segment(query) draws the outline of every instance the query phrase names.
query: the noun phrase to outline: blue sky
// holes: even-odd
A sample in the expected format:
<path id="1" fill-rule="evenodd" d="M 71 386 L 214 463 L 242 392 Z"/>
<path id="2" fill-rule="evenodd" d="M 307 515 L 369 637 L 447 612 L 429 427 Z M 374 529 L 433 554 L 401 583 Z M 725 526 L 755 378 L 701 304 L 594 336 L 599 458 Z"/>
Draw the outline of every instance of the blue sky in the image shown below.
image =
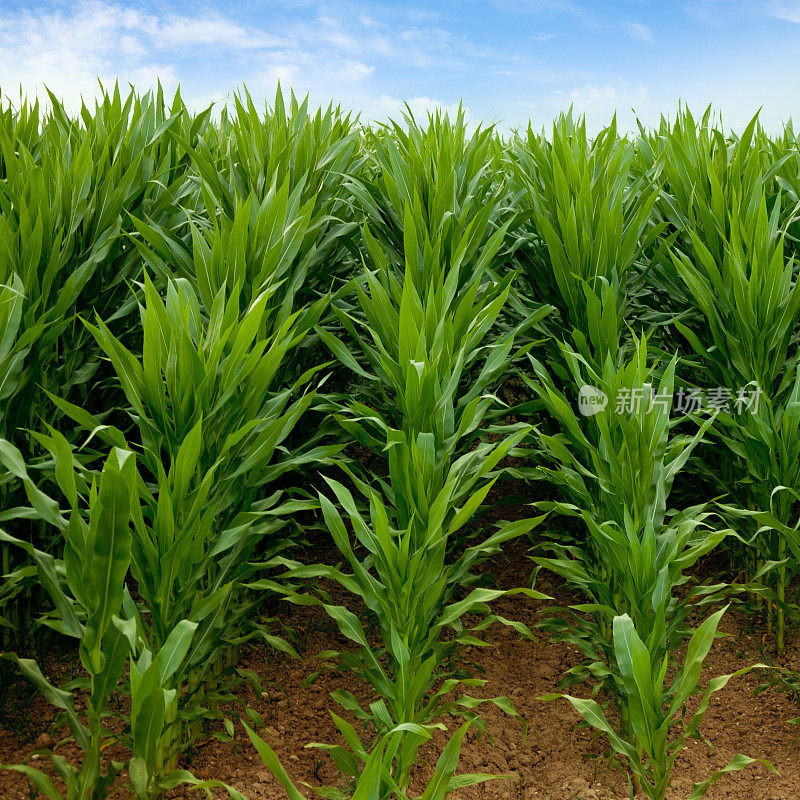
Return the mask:
<path id="1" fill-rule="evenodd" d="M 546 0 L 465 0 L 434 3 L 354 0 L 278 0 L 274 2 L 151 2 L 147 0 L 90 0 L 47 2 L 0 0 L 0 89 L 10 98 L 40 90 L 45 83 L 73 108 L 96 93 L 97 80 L 121 79 L 145 90 L 159 77 L 168 90 L 180 85 L 184 99 L 195 107 L 224 99 L 244 83 L 256 98 L 272 97 L 277 79 L 320 104 L 333 99 L 373 120 L 395 115 L 403 99 L 418 113 L 437 105 L 452 109 L 462 100 L 472 120 L 492 120 L 508 130 L 532 119 L 536 128 L 546 124 L 571 103 L 595 130 L 608 122 L 615 108 L 624 128 L 634 125 L 633 107 L 645 124 L 655 124 L 660 113 L 674 114 L 679 99 L 700 110 L 712 101 L 727 125 L 739 129 L 761 105 L 763 123 L 773 131 L 790 115 L 798 116 L 800 60 L 800 0 L 688 0 L 681 2 Z"/>

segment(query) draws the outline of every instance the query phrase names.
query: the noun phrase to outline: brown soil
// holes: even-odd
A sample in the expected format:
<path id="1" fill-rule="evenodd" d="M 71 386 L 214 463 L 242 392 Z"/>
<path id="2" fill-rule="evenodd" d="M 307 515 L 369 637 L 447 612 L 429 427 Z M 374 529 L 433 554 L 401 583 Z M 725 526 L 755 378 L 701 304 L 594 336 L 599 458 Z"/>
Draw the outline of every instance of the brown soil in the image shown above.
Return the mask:
<path id="1" fill-rule="evenodd" d="M 549 643 L 542 633 L 532 643 L 505 626 L 495 625 L 484 634 L 489 647 L 471 648 L 463 655 L 483 669 L 487 685 L 471 693 L 482 698 L 508 694 L 527 723 L 528 734 L 525 740 L 520 724 L 489 704 L 482 710 L 493 742 L 470 733 L 462 749 L 460 772 L 503 773 L 509 777 L 463 790 L 455 796 L 470 800 L 480 798 L 536 798 L 558 800 L 609 800 L 628 796 L 627 778 L 609 762 L 604 740 L 577 726 L 578 716 L 567 702 L 542 702 L 538 697 L 554 692 L 564 672 L 580 660 L 574 647 Z M 306 690 L 301 686 L 309 674 L 321 667 L 314 654 L 327 649 L 342 650 L 349 646 L 329 619 L 312 608 L 289 606 L 282 609 L 284 621 L 298 630 L 300 662 L 257 648 L 245 654 L 242 665 L 260 675 L 264 691 L 260 696 L 248 686 L 241 688 L 242 699 L 261 715 L 268 726 L 260 732 L 277 753 L 292 779 L 300 786 L 339 785 L 336 769 L 322 751 L 304 747 L 310 742 L 341 742 L 328 712 L 330 691 L 343 687 L 363 701 L 372 700 L 368 690 L 349 674 L 328 671 Z M 775 775 L 759 764 L 728 776 L 708 790 L 710 800 L 793 800 L 800 797 L 800 769 L 794 727 L 786 722 L 800 711 L 785 695 L 771 689 L 753 696 L 760 677 L 754 672 L 734 680 L 713 699 L 701 730 L 714 746 L 692 741 L 676 762 L 671 800 L 687 797 L 694 781 L 705 779 L 737 753 L 768 759 L 781 774 Z M 285 793 L 260 760 L 239 726 L 234 744 L 211 739 L 197 748 L 188 767 L 199 777 L 224 780 L 254 800 L 284 799 Z M 41 698 L 33 698 L 20 687 L 16 731 L 0 730 L 0 764 L 28 762 L 52 774 L 46 758 L 31 756 L 36 747 L 48 746 L 54 713 Z M 715 643 L 703 681 L 762 660 L 748 618 L 731 609 L 722 622 L 726 636 Z M 525 585 L 529 568 L 522 543 L 490 566 L 501 587 Z M 532 626 L 543 603 L 514 596 L 497 602 L 496 612 Z M 32 797 L 20 774 L 0 771 L 0 798 L 15 800 Z M 537 587 L 566 603 L 571 599 L 545 575 Z M 423 763 L 434 763 L 444 739 L 435 739 L 423 752 Z M 785 656 L 784 664 L 800 670 L 800 645 L 798 641 Z M 170 797 L 199 796 L 177 789 Z M 456 727 L 455 719 L 446 723 L 451 733 Z M 311 787 L 304 794 L 314 797 Z"/>

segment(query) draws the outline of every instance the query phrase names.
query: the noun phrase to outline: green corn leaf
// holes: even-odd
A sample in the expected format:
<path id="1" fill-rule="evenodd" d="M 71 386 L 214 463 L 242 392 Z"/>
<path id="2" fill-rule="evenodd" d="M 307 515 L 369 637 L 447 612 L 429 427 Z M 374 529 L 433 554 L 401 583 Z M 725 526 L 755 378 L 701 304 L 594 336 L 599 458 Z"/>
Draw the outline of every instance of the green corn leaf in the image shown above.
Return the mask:
<path id="1" fill-rule="evenodd" d="M 276 754 L 269 746 L 266 742 L 244 723 L 242 723 L 251 741 L 265 765 L 285 789 L 290 800 L 306 800 L 301 792 L 294 786 L 281 764 Z"/>
<path id="2" fill-rule="evenodd" d="M 30 780 L 36 788 L 41 793 L 50 800 L 63 800 L 62 796 L 56 789 L 51 779 L 45 773 L 25 765 L 4 765 L 0 764 L 0 769 L 4 769 L 14 771 L 22 774 Z"/>

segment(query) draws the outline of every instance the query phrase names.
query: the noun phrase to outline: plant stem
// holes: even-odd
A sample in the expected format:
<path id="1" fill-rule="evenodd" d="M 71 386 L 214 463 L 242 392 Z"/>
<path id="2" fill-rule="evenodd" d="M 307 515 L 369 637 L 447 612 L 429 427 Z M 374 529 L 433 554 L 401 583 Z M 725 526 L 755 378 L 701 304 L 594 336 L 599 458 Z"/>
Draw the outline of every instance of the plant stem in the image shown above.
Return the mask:
<path id="1" fill-rule="evenodd" d="M 778 600 L 777 619 L 776 645 L 777 655 L 782 657 L 785 647 L 785 615 L 783 605 L 785 598 L 787 575 L 786 565 L 784 563 L 779 569 L 777 593 Z M 783 536 L 779 537 L 779 560 L 783 561 L 786 557 L 786 542 Z"/>

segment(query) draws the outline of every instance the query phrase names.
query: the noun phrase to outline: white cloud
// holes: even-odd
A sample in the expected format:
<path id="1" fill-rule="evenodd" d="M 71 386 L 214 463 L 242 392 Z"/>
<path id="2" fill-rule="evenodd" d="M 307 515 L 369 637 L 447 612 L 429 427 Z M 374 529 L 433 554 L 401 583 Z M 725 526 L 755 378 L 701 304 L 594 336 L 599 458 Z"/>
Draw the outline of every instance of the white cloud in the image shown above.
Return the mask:
<path id="1" fill-rule="evenodd" d="M 161 18 L 151 37 L 158 40 L 162 48 L 181 48 L 206 46 L 237 50 L 253 50 L 286 45 L 286 38 L 266 34 L 257 30 L 248 30 L 223 18 L 218 13 L 196 19 L 172 16 Z"/>
<path id="2" fill-rule="evenodd" d="M 73 110 L 79 107 L 82 98 L 89 99 L 99 93 L 97 78 L 111 84 L 116 79 L 147 90 L 159 79 L 166 88 L 173 88 L 178 80 L 175 59 L 188 54 L 196 55 L 197 48 L 217 48 L 238 51 L 274 46 L 283 40 L 233 24 L 216 14 L 200 14 L 193 18 L 174 15 L 159 16 L 117 3 L 100 0 L 82 0 L 67 11 L 43 8 L 12 13 L 0 11 L 0 69 L 5 87 L 21 85 L 24 93 L 41 95 L 45 84 Z"/>
<path id="3" fill-rule="evenodd" d="M 400 120 L 402 112 L 406 112 L 406 102 L 416 120 L 425 120 L 428 114 L 436 111 L 447 112 L 452 118 L 458 111 L 458 103 L 446 104 L 434 98 L 423 96 L 413 97 L 406 101 L 386 94 L 382 94 L 364 106 L 363 118 L 367 121 L 384 121 L 389 118 Z M 471 118 L 469 108 L 463 108 L 464 116 L 468 122 Z"/>
<path id="4" fill-rule="evenodd" d="M 250 88 L 260 90 L 269 96 L 278 81 L 285 88 L 290 88 L 300 95 L 310 94 L 315 101 L 327 103 L 330 99 L 348 102 L 347 98 L 352 96 L 354 91 L 361 95 L 363 85 L 373 73 L 373 67 L 361 61 L 349 58 L 327 57 L 321 58 L 300 50 L 277 53 L 264 59 L 259 70 L 246 82 Z"/>
<path id="5" fill-rule="evenodd" d="M 358 82 L 363 80 L 372 75 L 375 67 L 369 66 L 358 60 L 346 59 L 342 64 L 340 69 L 339 76 L 341 80 L 352 82 Z"/>
<path id="6" fill-rule="evenodd" d="M 625 22 L 624 27 L 632 38 L 645 42 L 651 43 L 655 40 L 651 29 L 645 24 L 638 22 Z"/>
<path id="7" fill-rule="evenodd" d="M 467 66 L 469 58 L 489 53 L 473 46 L 465 37 L 456 35 L 442 27 L 420 26 L 416 21 L 410 25 L 404 20 L 380 20 L 373 17 L 352 19 L 345 17 L 323 15 L 292 27 L 292 34 L 299 47 L 322 54 L 336 53 L 353 58 L 381 60 L 391 64 L 395 68 L 406 66 L 421 68 L 433 66 L 456 68 Z"/>
<path id="8" fill-rule="evenodd" d="M 637 52 L 645 41 L 663 56 L 668 43 L 642 21 L 652 19 L 632 10 L 630 19 L 601 16 L 594 5 L 578 0 L 491 0 L 498 21 L 511 26 L 513 36 L 497 45 L 492 32 L 478 30 L 468 36 L 441 14 L 358 0 L 280 0 L 249 18 L 228 4 L 202 3 L 193 14 L 179 14 L 150 0 L 38 0 L 17 11 L 0 0 L 0 87 L 7 96 L 16 96 L 17 86 L 30 95 L 46 84 L 74 110 L 98 93 L 97 78 L 148 89 L 159 77 L 168 91 L 181 82 L 183 95 L 195 109 L 223 101 L 244 84 L 258 102 L 273 98 L 276 81 L 319 104 L 333 100 L 371 120 L 399 117 L 406 96 L 415 114 L 442 107 L 454 113 L 462 95 L 476 117 L 498 120 L 506 126 L 526 124 L 529 115 L 541 126 L 572 103 L 594 131 L 608 123 L 616 109 L 621 128 L 634 129 L 633 107 L 645 123 L 657 123 L 660 112 L 674 113 L 680 97 L 701 110 L 709 100 L 724 111 L 727 123 L 739 127 L 759 105 L 763 105 L 762 120 L 773 128 L 791 110 L 795 91 L 792 79 L 798 59 L 789 49 L 784 77 L 771 75 L 760 51 L 744 48 L 731 57 L 677 49 L 666 70 L 663 58 L 647 60 L 635 71 L 614 66 L 614 47 Z M 743 11 L 779 29 L 794 30 L 788 23 L 800 23 L 800 0 L 687 0 L 681 7 L 687 16 L 707 13 L 706 24 L 732 24 Z"/>
<path id="9" fill-rule="evenodd" d="M 772 16 L 790 22 L 800 24 L 800 2 L 772 2 L 767 4 L 768 13 Z"/>
<path id="10" fill-rule="evenodd" d="M 592 132 L 596 132 L 609 124 L 616 111 L 618 127 L 622 130 L 636 130 L 635 122 L 637 118 L 646 124 L 655 124 L 658 120 L 661 110 L 653 100 L 647 87 L 641 84 L 631 85 L 623 81 L 602 83 L 589 83 L 564 91 L 555 91 L 545 115 L 553 117 L 571 105 L 576 115 L 585 115 L 588 129 Z"/>
<path id="11" fill-rule="evenodd" d="M 99 94 L 98 76 L 105 82 L 133 83 L 140 91 L 151 87 L 159 77 L 168 90 L 181 82 L 187 97 L 197 96 L 197 102 L 225 97 L 244 82 L 255 95 L 271 97 L 276 82 L 325 104 L 331 99 L 358 110 L 398 109 L 400 102 L 389 99 L 394 81 L 375 86 L 376 65 L 390 65 L 392 69 L 464 70 L 477 60 L 489 61 L 509 57 L 472 46 L 468 40 L 432 23 L 434 15 L 399 11 L 383 12 L 371 7 L 364 13 L 322 11 L 317 1 L 286 14 L 281 25 L 266 29 L 264 25 L 239 23 L 234 15 L 202 7 L 192 16 L 175 14 L 156 5 L 133 4 L 128 0 L 80 0 L 72 5 L 53 3 L 18 11 L 3 11 L 0 0 L 0 73 L 5 91 L 21 86 L 24 93 L 43 97 L 45 85 L 73 111 Z M 419 109 L 438 102 L 421 94 L 412 101 Z"/>

